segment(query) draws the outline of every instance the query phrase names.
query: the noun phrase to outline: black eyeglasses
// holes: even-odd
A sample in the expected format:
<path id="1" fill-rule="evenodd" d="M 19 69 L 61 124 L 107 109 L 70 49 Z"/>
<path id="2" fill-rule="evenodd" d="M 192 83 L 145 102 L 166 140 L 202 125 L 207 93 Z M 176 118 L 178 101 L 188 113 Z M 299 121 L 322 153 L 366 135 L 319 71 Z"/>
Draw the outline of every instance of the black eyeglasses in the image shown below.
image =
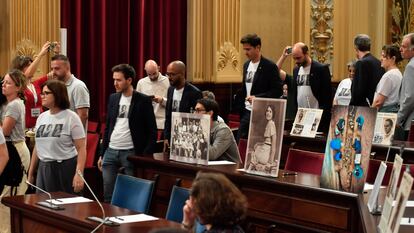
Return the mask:
<path id="1" fill-rule="evenodd" d="M 41 92 L 40 95 L 42 97 L 47 96 L 45 95 L 53 94 L 53 92 L 49 91 L 43 91 L 45 92 Z"/>
<path id="2" fill-rule="evenodd" d="M 179 74 L 180 73 L 167 73 L 165 74 L 169 77 L 173 77 Z"/>

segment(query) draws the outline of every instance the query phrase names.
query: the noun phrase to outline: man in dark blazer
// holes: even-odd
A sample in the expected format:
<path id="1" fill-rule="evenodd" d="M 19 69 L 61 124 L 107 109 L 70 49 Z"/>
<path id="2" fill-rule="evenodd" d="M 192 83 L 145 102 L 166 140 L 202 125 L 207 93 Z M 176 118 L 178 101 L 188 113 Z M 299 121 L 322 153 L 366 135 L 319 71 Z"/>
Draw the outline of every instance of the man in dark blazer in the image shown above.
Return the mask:
<path id="1" fill-rule="evenodd" d="M 104 193 L 104 201 L 110 203 L 114 186 L 118 171 L 123 166 L 127 175 L 134 175 L 133 171 L 134 167 L 132 163 L 126 157 L 133 155 L 138 155 L 153 154 L 157 136 L 157 128 L 152 105 L 152 101 L 150 97 L 134 91 L 132 83 L 136 73 L 133 67 L 127 64 L 121 64 L 112 68 L 115 89 L 116 93 L 110 95 L 107 112 L 106 122 L 106 126 L 103 139 L 103 157 L 98 160 L 98 166 L 103 173 Z"/>
<path id="2" fill-rule="evenodd" d="M 164 152 L 168 150 L 169 146 L 169 142 L 171 135 L 171 126 L 172 112 L 185 112 L 190 113 L 195 107 L 196 103 L 198 99 L 202 98 L 202 93 L 198 88 L 186 81 L 185 74 L 186 76 L 186 68 L 185 64 L 181 61 L 172 61 L 167 67 L 167 76 L 169 79 L 171 85 L 168 90 L 167 97 L 166 109 L 165 114 L 166 114 L 164 130 Z"/>
<path id="3" fill-rule="evenodd" d="M 236 98 L 236 106 L 240 113 L 240 124 L 238 132 L 237 141 L 241 138 L 246 139 L 248 136 L 252 103 L 252 101 L 255 97 L 278 98 L 282 95 L 282 82 L 279 75 L 279 70 L 275 63 L 261 55 L 261 38 L 255 34 L 248 34 L 242 38 L 240 42 L 243 46 L 244 53 L 249 60 L 244 63 L 243 72 L 242 88 Z"/>
<path id="4" fill-rule="evenodd" d="M 328 65 L 322 64 L 316 61 L 312 60 L 309 54 L 309 50 L 307 45 L 301 42 L 297 42 L 292 49 L 292 57 L 295 61 L 296 65 L 293 71 L 293 75 L 292 80 L 286 80 L 289 87 L 289 93 L 288 98 L 294 98 L 291 102 L 296 104 L 294 107 L 296 113 L 298 107 L 309 108 L 316 108 L 324 110 L 319 128 L 319 131 L 328 132 L 332 105 L 331 77 Z"/>
<path id="5" fill-rule="evenodd" d="M 351 90 L 351 98 L 350 105 L 361 106 L 368 106 L 372 104 L 374 95 L 377 85 L 385 71 L 381 66 L 381 62 L 370 53 L 370 49 L 371 41 L 368 35 L 360 34 L 355 37 L 354 42 L 355 49 L 357 58 L 360 59 L 356 62 L 355 69 L 355 75 L 352 83 Z"/>

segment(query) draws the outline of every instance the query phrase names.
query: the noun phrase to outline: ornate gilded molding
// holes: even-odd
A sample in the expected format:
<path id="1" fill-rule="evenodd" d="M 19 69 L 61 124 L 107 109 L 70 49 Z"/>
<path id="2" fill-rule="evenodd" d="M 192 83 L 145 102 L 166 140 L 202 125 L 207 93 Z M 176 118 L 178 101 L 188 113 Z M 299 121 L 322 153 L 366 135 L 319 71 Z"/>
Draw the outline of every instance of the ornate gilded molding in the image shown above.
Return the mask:
<path id="1" fill-rule="evenodd" d="M 219 52 L 218 50 L 217 53 L 217 70 L 219 71 L 223 70 L 229 65 L 231 65 L 232 70 L 235 71 L 239 71 L 238 66 L 239 60 L 238 62 L 239 54 L 234 46 L 231 42 L 224 42 L 224 45 L 220 46 Z"/>
<path id="2" fill-rule="evenodd" d="M 401 44 L 402 38 L 405 34 L 413 31 L 414 27 L 414 22 L 411 20 L 414 16 L 414 7 L 412 7 L 413 3 L 412 1 L 400 0 L 393 0 L 391 8 L 391 26 L 390 30 L 391 34 L 391 44 Z"/>
<path id="3" fill-rule="evenodd" d="M 19 41 L 18 40 L 16 47 L 16 51 L 14 52 L 15 56 L 27 56 L 33 58 L 34 58 L 37 56 L 37 52 L 39 51 L 38 45 L 37 47 L 31 40 L 27 39 L 23 39 Z"/>
<path id="4" fill-rule="evenodd" d="M 328 64 L 332 64 L 333 52 L 333 0 L 312 0 L 311 3 L 311 53 L 312 58 L 317 60 L 322 63 Z"/>

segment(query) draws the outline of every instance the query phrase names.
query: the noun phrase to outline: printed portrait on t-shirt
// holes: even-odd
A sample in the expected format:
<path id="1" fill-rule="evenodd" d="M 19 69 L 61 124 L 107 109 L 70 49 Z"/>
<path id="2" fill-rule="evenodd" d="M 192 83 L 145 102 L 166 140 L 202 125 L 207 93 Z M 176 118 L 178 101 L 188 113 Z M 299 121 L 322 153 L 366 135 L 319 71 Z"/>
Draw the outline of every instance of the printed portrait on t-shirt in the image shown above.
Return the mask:
<path id="1" fill-rule="evenodd" d="M 62 132 L 63 126 L 63 124 L 49 124 L 45 125 L 40 125 L 36 132 L 36 136 L 37 138 L 42 137 L 60 137 Z"/>
<path id="2" fill-rule="evenodd" d="M 121 105 L 120 108 L 119 115 L 118 113 L 118 118 L 127 118 L 128 114 L 127 109 L 127 105 Z"/>
<path id="3" fill-rule="evenodd" d="M 297 85 L 300 86 L 310 86 L 309 79 L 309 74 L 300 74 L 302 75 L 298 75 L 297 78 Z"/>
<path id="4" fill-rule="evenodd" d="M 176 100 L 173 100 L 172 107 L 172 111 L 175 112 L 179 112 L 179 109 L 180 101 Z"/>

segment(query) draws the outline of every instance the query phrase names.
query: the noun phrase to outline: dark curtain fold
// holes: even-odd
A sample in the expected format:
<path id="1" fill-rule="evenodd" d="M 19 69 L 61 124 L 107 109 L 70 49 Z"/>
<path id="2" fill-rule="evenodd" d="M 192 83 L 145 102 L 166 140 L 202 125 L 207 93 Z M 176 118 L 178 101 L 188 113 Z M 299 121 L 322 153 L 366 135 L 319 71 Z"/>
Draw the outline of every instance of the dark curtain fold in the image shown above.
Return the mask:
<path id="1" fill-rule="evenodd" d="M 71 62 L 71 69 L 73 74 L 85 82 L 90 91 L 91 100 L 90 119 L 95 120 L 104 120 L 108 96 L 114 92 L 111 68 L 115 65 L 122 63 L 130 63 L 137 71 L 137 80 L 145 76 L 144 64 L 147 59 L 155 59 L 161 67 L 161 72 L 165 73 L 167 64 L 174 60 L 186 61 L 187 0 L 61 0 L 61 27 L 68 29 L 68 56 Z"/>

